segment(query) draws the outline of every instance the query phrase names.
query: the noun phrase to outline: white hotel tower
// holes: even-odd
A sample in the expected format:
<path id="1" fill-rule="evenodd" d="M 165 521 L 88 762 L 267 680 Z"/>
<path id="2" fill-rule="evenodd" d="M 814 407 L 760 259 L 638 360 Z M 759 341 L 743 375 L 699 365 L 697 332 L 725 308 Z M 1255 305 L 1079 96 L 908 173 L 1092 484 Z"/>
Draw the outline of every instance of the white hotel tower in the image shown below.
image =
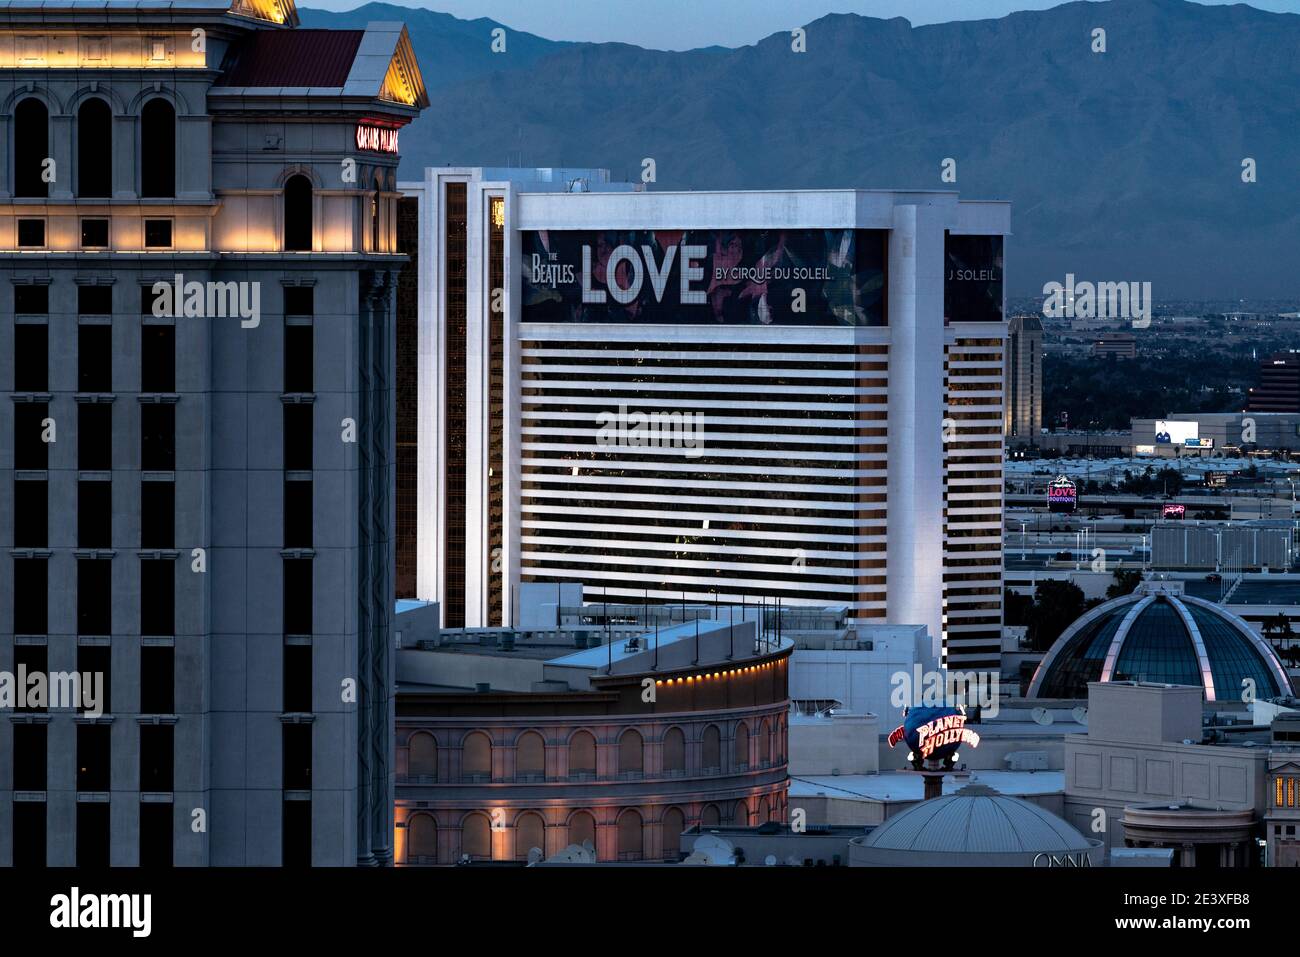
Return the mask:
<path id="1" fill-rule="evenodd" d="M 418 265 L 418 345 L 404 374 L 399 349 L 399 406 L 415 404 L 405 484 L 399 447 L 398 554 L 413 556 L 414 597 L 441 601 L 447 626 L 515 624 L 520 582 L 583 583 L 586 600 L 780 601 L 783 605 L 843 606 L 862 622 L 927 625 L 951 665 L 997 667 L 1002 613 L 1003 240 L 1011 220 L 1007 203 L 961 201 L 955 193 L 871 190 L 656 192 L 610 182 L 604 171 L 432 168 L 421 183 L 401 184 L 406 206 L 398 237 Z M 647 433 L 677 412 L 694 431 Z"/>

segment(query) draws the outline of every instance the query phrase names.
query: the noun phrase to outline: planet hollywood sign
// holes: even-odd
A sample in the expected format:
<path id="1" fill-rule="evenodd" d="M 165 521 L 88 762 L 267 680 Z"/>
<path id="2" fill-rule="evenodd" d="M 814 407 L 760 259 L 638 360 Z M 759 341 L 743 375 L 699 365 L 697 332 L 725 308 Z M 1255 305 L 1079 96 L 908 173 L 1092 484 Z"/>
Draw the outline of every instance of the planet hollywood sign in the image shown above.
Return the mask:
<path id="1" fill-rule="evenodd" d="M 398 138 L 399 130 L 394 127 L 386 127 L 363 123 L 359 123 L 356 129 L 355 140 L 357 148 L 363 150 L 396 154 L 399 150 L 398 145 Z"/>
<path id="2" fill-rule="evenodd" d="M 889 734 L 888 743 L 891 748 L 905 740 L 914 754 L 922 759 L 937 758 L 942 759 L 954 753 L 962 745 L 973 747 L 978 746 L 980 739 L 976 732 L 966 727 L 966 716 L 961 710 L 945 708 L 918 708 L 909 710 L 905 718 L 905 722 Z"/>

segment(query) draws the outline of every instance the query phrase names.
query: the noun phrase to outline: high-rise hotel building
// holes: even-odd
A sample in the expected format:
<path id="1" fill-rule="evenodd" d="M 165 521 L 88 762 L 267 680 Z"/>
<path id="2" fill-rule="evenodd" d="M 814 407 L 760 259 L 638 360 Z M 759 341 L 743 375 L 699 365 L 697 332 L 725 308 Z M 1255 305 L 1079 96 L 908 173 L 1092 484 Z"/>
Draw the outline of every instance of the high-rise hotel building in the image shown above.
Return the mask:
<path id="1" fill-rule="evenodd" d="M 447 626 L 512 624 L 520 582 L 582 582 L 586 600 L 741 601 L 844 607 L 862 621 L 927 625 L 953 665 L 997 667 L 1000 642 L 1004 308 L 1002 243 L 1009 229 L 1008 204 L 962 201 L 952 192 L 855 191 L 655 192 L 576 180 L 565 186 L 448 167 L 400 188 L 417 212 L 404 219 L 420 274 L 407 310 L 418 333 L 417 359 L 398 389 L 410 400 L 411 524 L 399 526 L 399 553 L 408 554 L 415 597 L 440 600 Z"/>
<path id="2" fill-rule="evenodd" d="M 99 709 L 63 697 L 0 702 L 0 865 L 341 865 L 392 861 L 393 828 L 392 573 L 394 382 L 394 287 L 405 260 L 396 250 L 398 132 L 428 103 L 405 29 L 387 22 L 352 31 L 299 30 L 293 0 L 186 0 L 123 2 L 0 2 L 0 518 L 0 673 L 101 675 Z"/>

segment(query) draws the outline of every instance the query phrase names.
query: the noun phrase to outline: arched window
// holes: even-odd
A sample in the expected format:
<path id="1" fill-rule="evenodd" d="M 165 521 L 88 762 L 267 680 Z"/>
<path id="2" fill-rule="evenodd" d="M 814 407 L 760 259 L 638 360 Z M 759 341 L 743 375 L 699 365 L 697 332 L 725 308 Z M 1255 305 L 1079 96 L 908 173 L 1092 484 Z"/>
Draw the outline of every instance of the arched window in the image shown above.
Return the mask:
<path id="1" fill-rule="evenodd" d="M 438 754 L 436 741 L 432 735 L 425 732 L 413 734 L 408 743 L 408 771 L 409 775 L 427 776 L 436 779 Z"/>
<path id="2" fill-rule="evenodd" d="M 720 825 L 721 816 L 717 806 L 711 804 L 706 806 L 701 810 L 700 822 L 702 826 L 709 827 Z"/>
<path id="3" fill-rule="evenodd" d="M 642 819 L 640 813 L 634 809 L 625 809 L 619 817 L 617 822 L 618 840 L 618 860 L 641 860 L 644 856 L 643 833 Z"/>
<path id="4" fill-rule="evenodd" d="M 472 859 L 487 860 L 492 859 L 491 834 L 489 818 L 484 814 L 475 812 L 466 816 L 462 822 L 461 847 L 461 855 L 469 855 Z"/>
<path id="5" fill-rule="evenodd" d="M 48 185 L 43 176 L 45 160 L 50 156 L 48 111 L 43 101 L 30 96 L 17 104 L 14 113 L 14 160 L 15 164 L 14 193 L 15 197 L 47 197 Z"/>
<path id="6" fill-rule="evenodd" d="M 464 777 L 468 779 L 490 779 L 492 775 L 492 745 L 487 735 L 481 732 L 473 732 L 464 739 L 462 758 L 462 772 Z"/>
<path id="7" fill-rule="evenodd" d="M 305 175 L 297 174 L 287 180 L 284 187 L 284 227 L 285 247 L 286 251 L 311 251 L 313 247 L 313 203 L 311 182 Z"/>
<path id="8" fill-rule="evenodd" d="M 438 854 L 437 839 L 437 827 L 435 819 L 427 814 L 416 814 L 407 820 L 407 850 L 408 862 L 417 863 L 413 858 L 425 858 L 420 863 L 436 863 Z"/>
<path id="9" fill-rule="evenodd" d="M 112 113 L 107 101 L 93 96 L 82 103 L 77 112 L 77 196 L 85 198 L 107 198 L 112 196 L 112 175 L 113 163 L 112 140 Z"/>
<path id="10" fill-rule="evenodd" d="M 757 745 L 758 749 L 758 761 L 760 766 L 765 766 L 771 763 L 771 728 L 769 723 L 765 718 L 760 725 Z"/>
<path id="11" fill-rule="evenodd" d="M 545 836 L 544 821 L 540 814 L 529 812 L 520 816 L 516 823 L 515 855 L 517 859 L 526 860 L 532 848 L 537 848 L 545 854 Z"/>
<path id="12" fill-rule="evenodd" d="M 749 811 L 747 803 L 743 800 L 737 800 L 733 806 L 732 811 L 731 824 L 735 826 L 747 826 L 751 823 Z"/>
<path id="13" fill-rule="evenodd" d="M 141 113 L 141 195 L 146 198 L 170 198 L 175 196 L 176 178 L 176 115 L 172 104 L 164 98 L 153 98 L 146 103 Z"/>
<path id="14" fill-rule="evenodd" d="M 761 824 L 768 822 L 771 818 L 768 798 L 765 796 L 760 796 L 757 807 L 757 819 L 756 823 Z"/>
<path id="15" fill-rule="evenodd" d="M 568 830 L 568 843 L 580 845 L 589 841 L 594 849 L 596 842 L 596 834 L 594 817 L 587 811 L 579 811 L 570 816 Z"/>
<path id="16" fill-rule="evenodd" d="M 595 740 L 592 734 L 585 730 L 580 730 L 570 738 L 568 750 L 568 768 L 570 777 L 594 776 L 596 769 L 596 753 Z"/>
<path id="17" fill-rule="evenodd" d="M 644 746 L 642 736 L 634 729 L 627 729 L 619 739 L 618 764 L 618 771 L 620 775 L 627 774 L 642 774 L 644 767 Z"/>
<path id="18" fill-rule="evenodd" d="M 702 768 L 719 770 L 721 765 L 720 754 L 720 733 L 717 727 L 712 724 L 705 728 L 702 740 Z"/>
<path id="19" fill-rule="evenodd" d="M 684 734 L 680 728 L 673 727 L 668 730 L 663 741 L 663 768 L 665 772 L 685 771 L 685 745 Z"/>
<path id="20" fill-rule="evenodd" d="M 541 735 L 534 731 L 527 731 L 519 738 L 516 747 L 516 774 L 521 777 L 545 777 L 545 752 L 544 741 Z"/>
<path id="21" fill-rule="evenodd" d="M 750 737 L 747 725 L 743 722 L 738 722 L 736 727 L 734 743 L 734 752 L 733 761 L 737 768 L 747 768 L 750 760 L 749 753 L 749 745 Z"/>
<path id="22" fill-rule="evenodd" d="M 682 811 L 676 808 L 670 808 L 664 813 L 661 823 L 661 830 L 662 856 L 664 860 L 678 860 L 682 832 L 685 828 L 685 819 Z"/>

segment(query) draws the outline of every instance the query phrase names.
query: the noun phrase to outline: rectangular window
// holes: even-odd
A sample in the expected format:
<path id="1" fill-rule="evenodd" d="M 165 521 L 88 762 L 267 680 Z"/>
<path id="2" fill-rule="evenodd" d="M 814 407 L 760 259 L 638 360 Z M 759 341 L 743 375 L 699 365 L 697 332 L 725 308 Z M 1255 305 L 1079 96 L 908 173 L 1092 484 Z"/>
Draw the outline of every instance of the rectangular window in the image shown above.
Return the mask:
<path id="1" fill-rule="evenodd" d="M 15 674 L 23 671 L 30 676 L 38 673 L 48 675 L 48 649 L 46 645 L 37 645 L 23 644 L 14 646 L 14 664 Z M 15 711 L 46 712 L 49 706 L 48 689 L 47 685 L 47 695 L 43 701 L 39 696 L 31 697 L 20 695 L 15 703 Z M 30 686 L 23 692 L 30 693 L 32 689 Z"/>
<path id="2" fill-rule="evenodd" d="M 47 787 L 47 725 L 14 723 L 13 728 L 13 786 L 16 791 L 45 791 Z"/>
<path id="3" fill-rule="evenodd" d="M 84 285 L 78 287 L 78 314 L 83 315 L 109 315 L 113 312 L 112 303 L 112 285 Z"/>
<path id="4" fill-rule="evenodd" d="M 311 724 L 286 724 L 282 726 L 283 732 L 283 789 L 288 790 L 309 790 L 311 786 L 312 752 Z"/>
<path id="5" fill-rule="evenodd" d="M 141 572 L 141 634 L 149 636 L 169 636 L 174 634 L 175 560 L 142 560 L 140 564 Z"/>
<path id="6" fill-rule="evenodd" d="M 173 790 L 174 750 L 174 726 L 169 724 L 140 726 L 140 791 L 145 792 L 169 792 Z"/>
<path id="7" fill-rule="evenodd" d="M 88 692 L 83 691 L 83 704 L 88 698 L 93 698 L 97 689 L 99 710 L 104 714 L 112 714 L 112 685 L 111 648 L 107 645 L 79 645 L 77 656 L 77 670 L 81 674 L 83 683 L 82 688 L 86 689 L 86 680 L 91 681 Z"/>
<path id="8" fill-rule="evenodd" d="M 140 286 L 141 294 L 141 315 L 155 315 L 154 309 L 155 301 L 167 295 L 162 292 L 155 293 L 153 290 L 154 283 Z M 159 311 L 158 315 L 166 315 L 167 313 Z"/>
<path id="9" fill-rule="evenodd" d="M 107 325 L 80 325 L 78 329 L 78 391 L 89 393 L 107 393 L 112 391 L 112 327 Z"/>
<path id="10" fill-rule="evenodd" d="M 168 325 L 144 325 L 142 329 L 142 382 L 141 391 L 148 393 L 172 393 L 176 391 L 175 378 L 175 327 Z"/>
<path id="11" fill-rule="evenodd" d="M 175 655 L 173 646 L 146 645 L 141 647 L 141 691 L 140 710 L 142 714 L 157 715 L 175 714 Z"/>
<path id="12" fill-rule="evenodd" d="M 41 219 L 19 219 L 17 233 L 19 248 L 36 248 L 45 246 L 45 221 Z"/>
<path id="13" fill-rule="evenodd" d="M 78 426 L 77 430 L 78 468 L 83 471 L 108 471 L 112 469 L 112 406 L 107 403 L 78 403 L 77 408 Z"/>
<path id="14" fill-rule="evenodd" d="M 284 532 L 286 548 L 311 548 L 313 544 L 312 509 L 313 499 L 313 483 L 309 481 L 285 481 L 284 486 Z"/>
<path id="15" fill-rule="evenodd" d="M 81 868 L 89 868 L 100 869 L 108 867 L 110 860 L 110 804 L 106 802 L 79 802 L 76 806 L 76 867 Z"/>
<path id="16" fill-rule="evenodd" d="M 172 244 L 172 221 L 168 219 L 146 219 L 144 222 L 145 248 L 170 248 Z"/>
<path id="17" fill-rule="evenodd" d="M 78 559 L 77 564 L 77 634 L 87 636 L 107 636 L 112 634 L 111 611 L 111 581 L 112 561 L 108 559 Z"/>
<path id="18" fill-rule="evenodd" d="M 44 549 L 48 544 L 48 483 L 44 481 L 14 481 L 14 547 L 19 548 Z"/>
<path id="19" fill-rule="evenodd" d="M 77 725 L 76 742 L 77 760 L 76 787 L 78 791 L 105 792 L 110 790 L 111 744 L 111 726 L 106 724 Z"/>
<path id="20" fill-rule="evenodd" d="M 284 712 L 312 712 L 312 646 L 308 644 L 284 645 L 283 678 Z"/>
<path id="21" fill-rule="evenodd" d="M 100 481 L 80 481 L 78 485 L 78 530 L 77 547 L 85 549 L 107 549 L 112 547 L 112 483 Z"/>
<path id="22" fill-rule="evenodd" d="M 282 801 L 282 866 L 288 868 L 306 868 L 311 866 L 311 801 Z"/>
<path id="23" fill-rule="evenodd" d="M 19 635 L 43 635 L 47 633 L 48 612 L 47 581 L 47 563 L 45 559 L 17 559 L 13 560 L 14 591 L 13 632 Z"/>
<path id="24" fill-rule="evenodd" d="M 313 625 L 313 616 L 312 561 L 308 559 L 286 559 L 283 564 L 284 582 L 284 634 L 289 635 L 308 635 L 312 633 Z"/>
<path id="25" fill-rule="evenodd" d="M 42 801 L 14 801 L 13 806 L 13 851 L 12 864 L 15 869 L 34 868 L 43 868 L 47 866 L 46 847 L 46 804 Z"/>
<path id="26" fill-rule="evenodd" d="M 314 311 L 314 288 L 309 286 L 286 286 L 284 290 L 284 315 L 289 316 L 312 316 Z"/>
<path id="27" fill-rule="evenodd" d="M 14 326 L 14 392 L 44 392 L 49 388 L 48 381 L 49 352 L 48 343 L 48 327 L 45 323 L 35 324 L 22 323 Z"/>
<path id="28" fill-rule="evenodd" d="M 14 404 L 14 467 L 19 470 L 44 470 L 48 468 L 48 446 L 45 436 L 57 437 L 57 433 L 48 432 L 48 403 L 23 402 Z"/>
<path id="29" fill-rule="evenodd" d="M 49 286 L 42 284 L 14 285 L 14 313 L 21 315 L 48 315 Z"/>
<path id="30" fill-rule="evenodd" d="M 175 467 L 175 406 L 169 403 L 150 403 L 141 405 L 142 456 L 142 468 L 146 471 L 173 471 Z"/>
<path id="31" fill-rule="evenodd" d="M 173 807 L 171 803 L 145 802 L 140 804 L 139 843 L 139 865 L 143 868 L 169 868 L 173 866 Z"/>
<path id="32" fill-rule="evenodd" d="M 291 393 L 311 393 L 314 389 L 313 327 L 309 325 L 291 325 L 285 327 L 285 391 Z"/>
<path id="33" fill-rule="evenodd" d="M 283 406 L 284 432 L 284 469 L 291 471 L 310 471 L 313 466 L 313 406 L 309 403 L 296 403 Z"/>
<path id="34" fill-rule="evenodd" d="M 149 481 L 141 483 L 141 549 L 170 549 L 174 547 L 175 503 L 175 487 L 173 482 L 158 482 Z"/>
<path id="35" fill-rule="evenodd" d="M 86 218 L 81 220 L 81 244 L 83 248 L 106 248 L 109 244 L 109 220 L 100 218 Z"/>

